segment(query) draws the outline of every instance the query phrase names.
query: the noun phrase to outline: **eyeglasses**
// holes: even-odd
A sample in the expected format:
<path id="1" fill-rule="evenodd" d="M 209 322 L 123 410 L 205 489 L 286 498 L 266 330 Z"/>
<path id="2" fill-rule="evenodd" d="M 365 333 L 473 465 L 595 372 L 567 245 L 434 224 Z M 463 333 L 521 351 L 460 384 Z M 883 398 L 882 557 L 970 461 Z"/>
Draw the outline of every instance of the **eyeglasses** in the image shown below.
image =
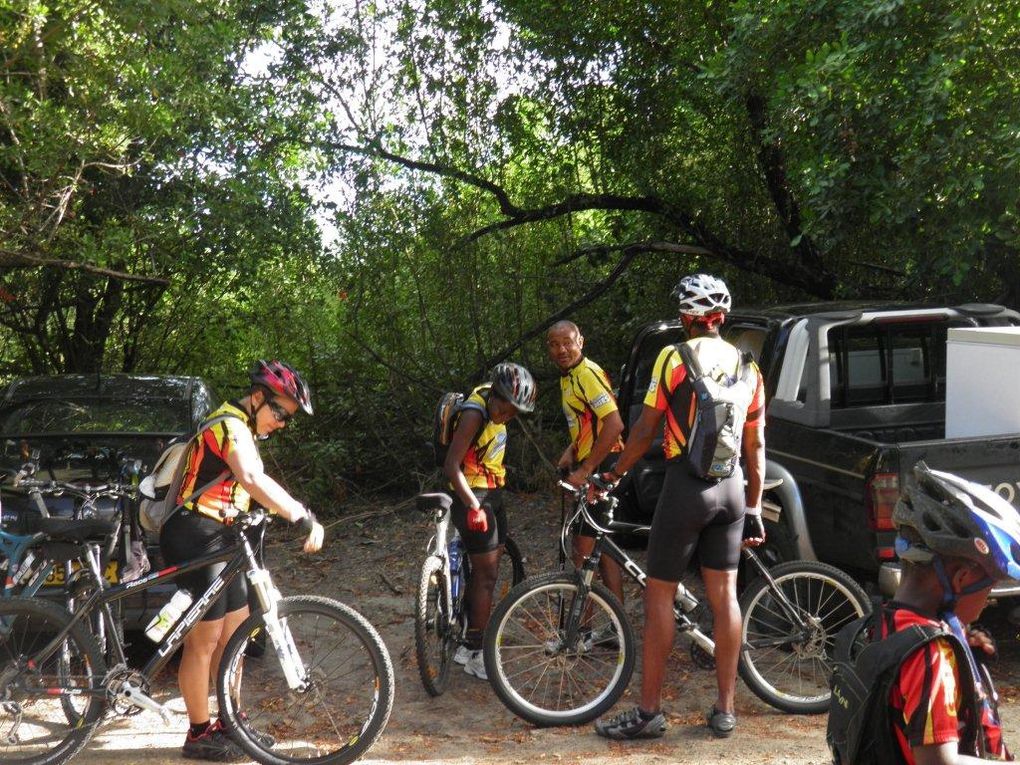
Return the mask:
<path id="1" fill-rule="evenodd" d="M 276 420 L 281 423 L 285 424 L 290 421 L 293 416 L 293 413 L 288 411 L 283 407 L 273 398 L 267 398 L 266 402 Z"/>

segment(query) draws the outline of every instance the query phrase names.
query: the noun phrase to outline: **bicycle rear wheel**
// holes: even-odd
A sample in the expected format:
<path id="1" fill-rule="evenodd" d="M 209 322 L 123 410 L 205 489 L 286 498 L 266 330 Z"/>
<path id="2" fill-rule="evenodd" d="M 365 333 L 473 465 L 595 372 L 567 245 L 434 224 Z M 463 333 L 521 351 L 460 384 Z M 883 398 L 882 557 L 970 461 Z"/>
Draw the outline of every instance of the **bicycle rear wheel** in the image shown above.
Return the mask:
<path id="1" fill-rule="evenodd" d="M 526 578 L 523 556 L 515 541 L 508 536 L 504 544 L 504 553 L 501 557 L 494 600 L 496 602 L 503 599 L 509 592 Z"/>
<path id="2" fill-rule="evenodd" d="M 770 572 L 776 586 L 760 577 L 741 594 L 740 604 L 742 615 L 742 647 L 738 667 L 741 676 L 752 692 L 771 706 L 790 713 L 813 714 L 828 712 L 830 695 L 831 653 L 836 634 L 844 626 L 869 612 L 871 606 L 867 595 L 853 579 L 835 567 L 812 561 L 795 561 L 775 566 Z"/>
<path id="3" fill-rule="evenodd" d="M 92 737 L 105 709 L 105 692 L 102 685 L 107 669 L 100 648 L 82 624 L 75 625 L 61 645 L 47 656 L 40 653 L 70 621 L 71 615 L 65 610 L 45 601 L 12 598 L 0 600 L 0 762 L 21 765 L 59 765 L 71 759 Z M 69 697 L 76 699 L 70 715 L 67 710 Z"/>
<path id="4" fill-rule="evenodd" d="M 600 584 L 594 582 L 585 602 L 580 607 L 578 636 L 572 645 L 565 644 L 569 615 L 580 592 L 576 574 L 555 572 L 526 580 L 512 591 L 495 609 L 485 634 L 484 659 L 490 683 L 501 700 L 516 715 L 536 725 L 577 725 L 593 720 L 613 705 L 626 689 L 634 668 L 636 643 L 631 625 L 615 596 Z"/>
<path id="5" fill-rule="evenodd" d="M 281 623 L 290 632 L 303 664 L 307 687 L 296 690 L 290 688 L 275 650 L 267 651 L 262 658 L 245 658 L 245 648 L 266 629 L 262 613 L 253 614 L 240 626 L 228 642 L 220 665 L 217 688 L 220 714 L 243 751 L 263 765 L 287 765 L 312 761 L 322 765 L 343 765 L 359 758 L 376 742 L 386 724 L 393 705 L 394 679 L 390 658 L 382 639 L 367 620 L 348 606 L 328 598 L 301 596 L 281 599 L 277 606 Z"/>
<path id="6" fill-rule="evenodd" d="M 435 697 L 441 695 L 446 689 L 453 653 L 457 645 L 457 625 L 449 622 L 453 612 L 446 602 L 448 589 L 446 569 L 443 560 L 437 556 L 429 556 L 423 565 L 418 587 L 415 618 L 415 644 L 418 669 L 424 687 L 428 694 Z"/>

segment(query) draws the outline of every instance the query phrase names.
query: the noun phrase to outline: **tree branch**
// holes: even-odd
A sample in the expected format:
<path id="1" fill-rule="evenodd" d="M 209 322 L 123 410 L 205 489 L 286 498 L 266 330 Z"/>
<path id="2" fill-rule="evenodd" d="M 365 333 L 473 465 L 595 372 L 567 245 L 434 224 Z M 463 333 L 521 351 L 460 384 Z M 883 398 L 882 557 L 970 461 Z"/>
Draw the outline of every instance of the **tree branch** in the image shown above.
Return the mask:
<path id="1" fill-rule="evenodd" d="M 0 268 L 23 268 L 46 267 L 72 271 L 76 270 L 123 281 L 138 282 L 162 286 L 169 286 L 170 282 L 167 278 L 147 276 L 109 269 L 80 262 L 55 258 L 47 258 L 26 253 L 0 248 Z"/>

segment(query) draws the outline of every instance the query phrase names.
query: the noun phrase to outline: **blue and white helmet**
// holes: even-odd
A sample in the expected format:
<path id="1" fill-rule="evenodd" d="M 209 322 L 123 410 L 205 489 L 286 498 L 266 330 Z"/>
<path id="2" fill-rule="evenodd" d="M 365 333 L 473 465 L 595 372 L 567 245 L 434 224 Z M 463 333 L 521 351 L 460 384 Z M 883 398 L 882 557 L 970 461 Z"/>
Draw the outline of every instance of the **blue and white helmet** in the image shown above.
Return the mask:
<path id="1" fill-rule="evenodd" d="M 904 560 L 927 563 L 936 555 L 972 560 L 980 564 L 990 579 L 997 581 L 1008 578 L 1020 579 L 1020 514 L 1007 500 L 991 490 L 950 473 L 931 469 L 922 461 L 913 468 L 917 486 L 908 488 L 895 507 L 892 519 L 901 534 L 896 543 L 897 552 Z"/>

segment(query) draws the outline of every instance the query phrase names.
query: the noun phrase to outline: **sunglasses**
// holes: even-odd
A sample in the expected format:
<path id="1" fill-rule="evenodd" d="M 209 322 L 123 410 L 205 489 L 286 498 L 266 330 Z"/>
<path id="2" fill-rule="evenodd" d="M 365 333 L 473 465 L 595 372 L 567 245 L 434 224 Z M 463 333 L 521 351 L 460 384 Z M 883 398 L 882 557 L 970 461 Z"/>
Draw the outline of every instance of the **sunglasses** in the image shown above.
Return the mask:
<path id="1" fill-rule="evenodd" d="M 285 424 L 290 421 L 293 416 L 293 413 L 288 411 L 283 407 L 273 398 L 267 398 L 266 403 L 277 421 Z"/>

